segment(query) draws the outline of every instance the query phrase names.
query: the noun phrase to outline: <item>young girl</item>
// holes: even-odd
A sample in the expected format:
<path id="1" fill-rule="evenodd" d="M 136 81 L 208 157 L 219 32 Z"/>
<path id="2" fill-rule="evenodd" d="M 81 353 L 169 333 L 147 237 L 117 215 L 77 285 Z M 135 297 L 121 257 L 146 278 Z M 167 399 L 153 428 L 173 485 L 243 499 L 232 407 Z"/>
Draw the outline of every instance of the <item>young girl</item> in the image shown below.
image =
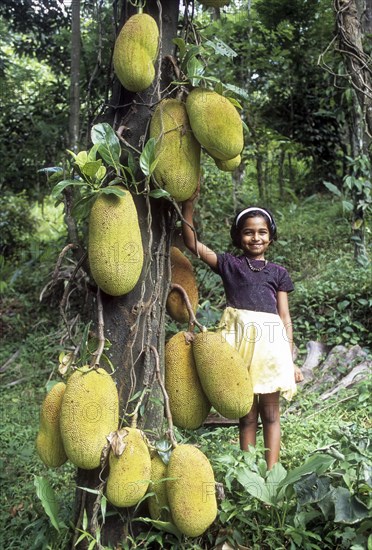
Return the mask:
<path id="1" fill-rule="evenodd" d="M 247 450 L 249 445 L 255 445 L 258 420 L 260 415 L 262 423 L 268 470 L 279 460 L 280 442 L 280 427 L 279 394 L 290 400 L 296 391 L 296 383 L 303 379 L 301 372 L 292 362 L 292 324 L 288 304 L 288 292 L 293 291 L 293 284 L 286 269 L 279 265 L 265 260 L 265 252 L 276 236 L 276 225 L 272 215 L 267 209 L 251 206 L 236 214 L 230 232 L 233 244 L 242 251 L 242 255 L 236 256 L 229 253 L 217 254 L 198 240 L 193 229 L 193 197 L 183 203 L 182 208 L 184 220 L 182 227 L 184 241 L 187 248 L 221 276 L 226 296 L 226 308 L 221 319 L 221 324 L 225 338 L 231 344 L 249 361 L 251 352 L 250 338 L 252 338 L 249 327 L 255 327 L 254 348 L 250 371 L 255 396 L 251 411 L 239 421 L 240 446 L 242 450 Z"/>

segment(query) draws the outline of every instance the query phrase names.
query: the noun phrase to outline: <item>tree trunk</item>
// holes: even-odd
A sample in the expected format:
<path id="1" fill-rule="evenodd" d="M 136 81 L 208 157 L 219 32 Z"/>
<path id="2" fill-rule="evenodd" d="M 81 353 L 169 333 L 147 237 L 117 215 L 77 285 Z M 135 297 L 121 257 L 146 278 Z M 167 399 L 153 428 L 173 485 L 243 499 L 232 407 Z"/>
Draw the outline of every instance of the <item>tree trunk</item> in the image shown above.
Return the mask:
<path id="1" fill-rule="evenodd" d="M 81 49 L 80 22 L 80 0 L 73 0 L 71 4 L 71 62 L 70 85 L 70 102 L 69 125 L 69 146 L 73 152 L 78 152 L 79 132 L 80 102 L 80 53 Z"/>
<path id="2" fill-rule="evenodd" d="M 175 217 L 173 208 L 170 203 L 161 199 L 147 199 L 146 194 L 134 194 L 141 230 L 145 259 L 141 277 L 133 291 L 121 297 L 114 297 L 102 294 L 105 330 L 105 336 L 111 343 L 109 357 L 116 369 L 115 376 L 120 397 L 120 415 L 124 425 L 131 424 L 131 414 L 138 403 L 138 399 L 142 399 L 137 425 L 141 429 L 160 431 L 163 420 L 163 407 L 159 404 L 160 390 L 154 375 L 155 359 L 149 346 L 157 349 L 163 369 L 165 336 L 165 305 L 168 293 L 170 277 L 169 253 Z M 174 45 L 171 40 L 177 36 L 178 3 L 173 0 L 164 0 L 146 4 L 146 12 L 155 18 L 158 24 L 161 38 L 157 75 L 161 77 L 161 82 L 155 78 L 153 85 L 143 92 L 136 94 L 127 91 L 115 80 L 110 104 L 104 119 L 112 125 L 117 133 L 129 145 L 129 151 L 141 151 L 145 141 L 152 108 L 161 98 L 161 92 L 174 76 L 171 72 L 170 56 L 174 55 Z M 110 516 L 101 528 L 102 543 L 114 546 L 134 531 L 134 525 L 141 530 L 146 529 L 144 524 L 132 524 L 133 510 L 125 510 L 125 514 Z M 77 488 L 76 501 L 76 517 L 81 519 L 84 507 L 91 521 L 90 529 L 93 534 L 97 526 L 97 497 Z M 99 484 L 99 471 L 79 471 L 77 485 L 95 489 Z M 135 12 L 130 2 L 125 2 L 121 19 L 122 23 Z M 125 145 L 122 156 L 124 165 L 128 150 Z M 138 173 L 137 181 L 143 180 L 143 174 Z M 140 392 L 142 397 L 129 400 Z M 136 514 L 144 515 L 142 510 Z"/>

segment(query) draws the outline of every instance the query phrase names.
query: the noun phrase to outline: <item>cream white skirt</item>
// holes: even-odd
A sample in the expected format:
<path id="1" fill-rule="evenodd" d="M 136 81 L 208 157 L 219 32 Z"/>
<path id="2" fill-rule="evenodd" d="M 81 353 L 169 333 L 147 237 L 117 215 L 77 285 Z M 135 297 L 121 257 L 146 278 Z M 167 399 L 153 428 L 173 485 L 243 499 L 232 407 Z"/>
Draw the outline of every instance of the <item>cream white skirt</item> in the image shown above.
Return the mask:
<path id="1" fill-rule="evenodd" d="M 296 392 L 296 386 L 294 374 L 294 369 L 290 346 L 284 325 L 279 315 L 268 313 L 237 309 L 228 306 L 222 315 L 219 326 L 225 339 L 237 350 L 247 363 L 252 381 L 254 394 L 264 394 L 280 391 L 285 399 L 291 400 Z"/>

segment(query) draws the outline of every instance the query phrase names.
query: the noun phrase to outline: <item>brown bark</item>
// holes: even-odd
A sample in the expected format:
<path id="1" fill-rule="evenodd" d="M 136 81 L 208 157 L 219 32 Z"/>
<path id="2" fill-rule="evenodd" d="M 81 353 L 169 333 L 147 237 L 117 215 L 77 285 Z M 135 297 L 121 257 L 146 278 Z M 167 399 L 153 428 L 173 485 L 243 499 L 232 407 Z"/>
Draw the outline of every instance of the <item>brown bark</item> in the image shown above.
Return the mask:
<path id="1" fill-rule="evenodd" d="M 81 48 L 80 43 L 80 0 L 73 0 L 71 4 L 71 60 L 70 83 L 70 102 L 69 125 L 69 146 L 73 152 L 78 152 L 79 132 L 80 102 L 80 52 Z"/>

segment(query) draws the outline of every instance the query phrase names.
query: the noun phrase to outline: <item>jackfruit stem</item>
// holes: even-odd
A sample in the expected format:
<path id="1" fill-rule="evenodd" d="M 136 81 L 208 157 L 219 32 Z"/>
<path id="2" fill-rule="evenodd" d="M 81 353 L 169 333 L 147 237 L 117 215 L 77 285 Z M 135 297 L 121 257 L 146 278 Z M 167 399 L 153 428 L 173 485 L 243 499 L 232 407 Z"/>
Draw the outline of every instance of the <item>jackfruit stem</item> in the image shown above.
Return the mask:
<path id="1" fill-rule="evenodd" d="M 103 306 L 101 296 L 101 292 L 99 286 L 97 292 L 97 318 L 98 340 L 98 346 L 96 350 L 93 354 L 92 360 L 90 366 L 93 368 L 98 368 L 100 364 L 100 360 L 103 352 L 105 343 L 104 328 Z"/>
<path id="2" fill-rule="evenodd" d="M 189 330 L 191 333 L 195 324 L 203 333 L 207 329 L 198 322 L 194 313 L 190 300 L 186 291 L 181 285 L 174 283 L 170 284 L 170 290 L 177 290 L 181 294 L 187 308 L 189 316 Z"/>
<path id="3" fill-rule="evenodd" d="M 170 410 L 168 393 L 166 391 L 164 383 L 162 379 L 160 368 L 160 360 L 158 352 L 156 348 L 152 345 L 149 345 L 150 349 L 154 355 L 155 359 L 155 372 L 157 379 L 159 385 L 163 394 L 166 416 L 168 425 L 168 429 L 166 434 L 169 439 L 174 449 L 178 445 L 174 435 L 174 428 L 172 415 Z"/>

